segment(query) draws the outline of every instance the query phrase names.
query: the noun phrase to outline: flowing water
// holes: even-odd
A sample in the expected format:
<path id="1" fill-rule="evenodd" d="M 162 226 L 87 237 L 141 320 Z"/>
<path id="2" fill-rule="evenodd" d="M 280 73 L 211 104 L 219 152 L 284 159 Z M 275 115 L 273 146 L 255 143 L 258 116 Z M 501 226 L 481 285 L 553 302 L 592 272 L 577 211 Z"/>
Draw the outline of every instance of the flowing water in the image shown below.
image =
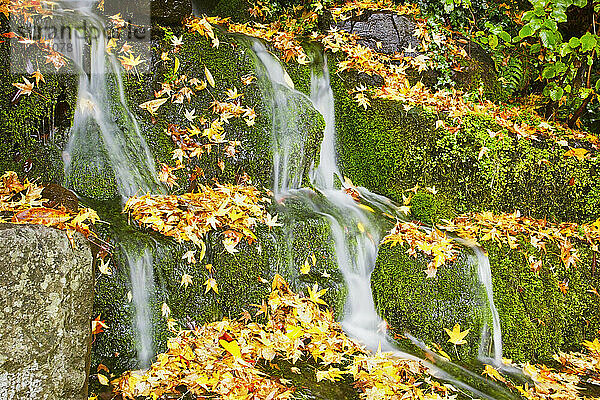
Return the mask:
<path id="1" fill-rule="evenodd" d="M 154 284 L 153 267 L 153 258 L 149 249 L 146 247 L 141 255 L 134 249 L 130 249 L 125 246 L 121 246 L 124 252 L 130 269 L 132 302 L 135 308 L 135 319 L 134 323 L 136 334 L 136 346 L 138 362 L 138 366 L 141 368 L 149 367 L 151 359 L 154 355 L 152 336 L 151 312 L 149 306 L 150 302 L 150 298 Z"/>
<path id="2" fill-rule="evenodd" d="M 274 183 L 273 188 L 275 195 L 279 195 L 291 189 L 300 188 L 302 176 L 306 163 L 304 158 L 305 136 L 302 130 L 303 123 L 299 103 L 305 100 L 309 100 L 306 95 L 294 89 L 294 85 L 291 79 L 277 58 L 268 51 L 260 41 L 254 39 L 252 49 L 260 61 L 257 65 L 258 69 L 257 73 L 259 77 L 263 92 L 270 103 L 272 119 L 272 146 L 274 167 L 273 172 Z"/>
<path id="3" fill-rule="evenodd" d="M 79 88 L 77 105 L 67 147 L 64 152 L 66 187 L 73 187 L 80 180 L 91 175 L 101 179 L 112 172 L 116 181 L 117 191 L 122 200 L 139 193 L 161 192 L 163 187 L 156 181 L 157 173 L 153 157 L 140 129 L 138 122 L 128 107 L 122 80 L 119 63 L 115 56 L 106 53 L 106 40 L 104 23 L 93 12 L 94 2 L 84 0 L 65 3 L 79 22 L 86 21 L 85 25 L 76 24 L 75 29 L 80 25 L 87 30 L 71 36 L 72 59 L 79 71 Z M 152 343 L 152 328 L 149 298 L 154 291 L 153 262 L 150 250 L 146 247 L 141 255 L 136 249 L 142 247 L 132 238 L 120 238 L 120 248 L 129 267 L 132 297 L 135 308 L 135 314 L 133 323 L 136 334 L 136 345 L 139 367 L 147 367 L 154 354 Z M 84 183 L 93 187 L 95 182 Z"/>
<path id="4" fill-rule="evenodd" d="M 302 176 L 306 162 L 303 156 L 306 138 L 300 130 L 302 115 L 298 112 L 297 99 L 309 99 L 306 95 L 295 90 L 292 81 L 279 61 L 258 41 L 254 41 L 253 49 L 260 63 L 257 72 L 263 91 L 268 94 L 272 111 L 274 181 L 273 188 L 276 197 L 292 196 L 300 200 L 316 213 L 329 219 L 338 265 L 344 276 L 348 290 L 343 326 L 350 336 L 364 343 L 368 348 L 394 352 L 400 357 L 416 357 L 397 350 L 397 346 L 387 337 L 382 319 L 377 314 L 371 292 L 370 279 L 375 264 L 379 244 L 391 222 L 381 214 L 386 213 L 402 218 L 390 200 L 360 188 L 360 195 L 371 208 L 361 207 L 350 195 L 336 188 L 336 177 L 341 178 L 335 154 L 335 123 L 334 102 L 326 59 L 312 73 L 310 101 L 323 116 L 326 124 L 318 166 L 311 171 L 312 185 L 325 196 L 326 201 L 314 201 L 314 196 L 307 195 L 312 189 L 302 189 Z M 73 59 L 81 71 L 78 102 L 68 145 L 65 154 L 65 174 L 68 184 L 72 184 L 78 175 L 78 169 L 84 166 L 76 160 L 85 160 L 85 167 L 100 174 L 108 168 L 114 172 L 118 192 L 124 199 L 139 192 L 160 191 L 154 161 L 136 120 L 127 106 L 117 59 L 105 54 L 106 39 L 104 35 L 102 22 L 94 15 L 88 2 L 76 2 L 82 5 L 76 12 L 102 33 L 88 43 L 83 39 L 73 39 Z M 151 252 L 147 247 L 141 255 L 123 244 L 122 249 L 130 269 L 132 296 L 136 311 L 137 351 L 140 366 L 147 366 L 153 355 L 149 302 L 154 283 Z M 477 396 L 490 399 L 511 398 L 509 394 L 483 380 L 476 374 L 433 355 L 435 362 L 424 362 L 438 376 L 463 388 Z M 501 362 L 502 346 L 499 319 L 493 301 L 489 260 L 479 247 L 473 246 L 479 271 L 479 277 L 486 292 L 493 320 L 493 360 L 497 363 Z"/>
<path id="5" fill-rule="evenodd" d="M 422 348 L 428 359 L 400 351 L 397 346 L 386 334 L 384 321 L 378 315 L 373 300 L 370 283 L 381 239 L 391 223 L 383 214 L 390 214 L 399 219 L 403 219 L 396 206 L 388 199 L 370 192 L 362 187 L 358 189 L 363 201 L 371 207 L 361 207 L 349 194 L 335 188 L 336 176 L 341 181 L 335 150 L 335 121 L 334 98 L 330 83 L 327 61 L 324 55 L 320 68 L 315 67 L 312 72 L 311 89 L 311 100 L 314 106 L 324 117 L 326 124 L 321 150 L 319 165 L 311 171 L 311 180 L 315 188 L 324 195 L 326 201 L 315 201 L 312 189 L 296 189 L 297 186 L 279 185 L 280 180 L 274 180 L 276 197 L 292 197 L 302 202 L 316 213 L 328 218 L 335 246 L 338 267 L 343 274 L 348 290 L 348 294 L 342 326 L 349 335 L 371 349 L 394 352 L 398 357 L 419 358 L 428 366 L 433 374 L 459 387 L 477 397 L 489 399 L 512 399 L 510 392 L 484 379 L 479 375 L 436 355 L 416 338 L 412 338 L 414 343 Z M 475 254 L 474 260 L 477 264 L 480 282 L 485 289 L 493 322 L 492 331 L 493 351 L 491 355 L 482 350 L 482 360 L 500 365 L 502 358 L 502 341 L 498 314 L 493 302 L 493 294 L 489 261 L 483 250 L 479 246 L 470 245 Z M 261 45 L 254 44 L 254 49 L 264 68 L 256 72 L 267 74 L 272 86 L 284 84 L 290 79 L 278 60 Z M 290 125 L 273 124 L 274 145 L 285 146 L 303 138 Z M 275 176 L 280 176 L 280 153 L 289 154 L 289 150 L 279 148 L 274 151 Z M 276 115 L 274 119 L 285 120 Z M 300 182 L 300 178 L 296 178 L 294 182 Z"/>
<path id="6" fill-rule="evenodd" d="M 80 72 L 78 99 L 68 143 L 64 153 L 66 186 L 73 186 L 80 179 L 85 179 L 82 170 L 101 177 L 112 172 L 116 181 L 118 193 L 125 199 L 137 193 L 160 190 L 160 186 L 156 180 L 157 175 L 154 160 L 136 119 L 127 106 L 119 63 L 115 55 L 106 54 L 106 40 L 104 24 L 94 13 L 89 1 L 68 2 L 80 19 L 87 22 L 79 28 L 76 24 L 71 40 L 73 61 Z"/>

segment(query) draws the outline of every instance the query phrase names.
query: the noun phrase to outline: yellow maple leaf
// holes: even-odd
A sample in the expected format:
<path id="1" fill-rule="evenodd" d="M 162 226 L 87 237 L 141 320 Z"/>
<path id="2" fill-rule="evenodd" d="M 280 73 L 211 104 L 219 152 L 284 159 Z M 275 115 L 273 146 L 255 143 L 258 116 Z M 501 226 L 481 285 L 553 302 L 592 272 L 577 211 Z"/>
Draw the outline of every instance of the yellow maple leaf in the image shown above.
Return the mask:
<path id="1" fill-rule="evenodd" d="M 496 381 L 506 382 L 506 380 L 495 368 L 491 366 L 486 364 L 482 373 L 482 375 L 486 375 Z"/>
<path id="2" fill-rule="evenodd" d="M 450 342 L 456 345 L 461 345 L 467 343 L 464 339 L 465 336 L 469 333 L 470 329 L 461 332 L 459 324 L 455 324 L 455 325 L 452 330 L 445 328 L 444 329 L 449 336 L 449 338 L 448 342 Z"/>
<path id="3" fill-rule="evenodd" d="M 158 98 L 160 99 L 151 100 L 143 103 L 138 106 L 141 108 L 146 110 L 151 113 L 150 114 L 154 115 L 157 110 L 169 99 L 167 98 Z"/>
<path id="4" fill-rule="evenodd" d="M 218 294 L 218 289 L 216 280 L 212 278 L 208 278 L 204 284 L 206 286 L 205 293 L 205 294 L 212 290 L 217 294 Z"/>
<path id="5" fill-rule="evenodd" d="M 27 78 L 23 77 L 23 79 L 25 83 L 13 83 L 12 85 L 18 88 L 19 90 L 19 94 L 24 94 L 29 96 L 33 91 L 34 85 L 34 83 L 29 81 Z"/>
<path id="6" fill-rule="evenodd" d="M 192 276 L 188 274 L 183 274 L 181 280 L 180 286 L 186 285 L 185 286 L 187 290 L 188 285 L 189 285 L 193 284 L 192 280 Z"/>
<path id="7" fill-rule="evenodd" d="M 309 259 L 307 258 L 304 263 L 303 266 L 300 267 L 300 270 L 301 274 L 307 274 L 310 272 L 311 266 L 309 262 Z"/>
<path id="8" fill-rule="evenodd" d="M 585 158 L 588 153 L 588 150 L 583 148 L 573 148 L 575 149 L 571 149 L 564 153 L 565 158 L 566 157 L 575 157 L 580 161 L 581 161 Z"/>
<path id="9" fill-rule="evenodd" d="M 109 380 L 106 376 L 102 374 L 98 374 L 98 379 L 101 385 L 108 386 L 109 384 Z"/>
<path id="10" fill-rule="evenodd" d="M 310 300 L 316 304 L 321 304 L 326 305 L 326 302 L 320 298 L 327 290 L 327 289 L 318 290 L 318 284 L 314 284 L 312 288 L 310 286 L 308 287 L 309 299 Z"/>
<path id="11" fill-rule="evenodd" d="M 596 338 L 595 337 L 594 341 L 584 341 L 583 345 L 589 350 L 592 352 L 599 353 L 600 353 L 600 343 L 598 339 Z"/>
<path id="12" fill-rule="evenodd" d="M 221 339 L 220 341 L 219 339 L 219 344 L 228 352 L 236 358 L 239 359 L 243 358 L 242 357 L 241 350 L 237 341 L 235 340 L 228 342 L 225 340 Z"/>

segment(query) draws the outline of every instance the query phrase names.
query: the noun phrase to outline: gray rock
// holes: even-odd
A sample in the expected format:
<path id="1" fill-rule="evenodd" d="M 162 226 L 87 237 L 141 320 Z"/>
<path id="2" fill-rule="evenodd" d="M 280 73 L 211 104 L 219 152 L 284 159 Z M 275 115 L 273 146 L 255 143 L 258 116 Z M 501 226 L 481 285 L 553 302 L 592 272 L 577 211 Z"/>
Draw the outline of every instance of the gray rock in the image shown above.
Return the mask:
<path id="1" fill-rule="evenodd" d="M 192 0 L 132 0 L 128 1 L 112 0 L 105 1 L 105 11 L 108 15 L 112 15 L 116 13 L 121 13 L 125 20 L 132 18 L 134 22 L 140 22 L 149 18 L 155 23 L 172 26 L 180 26 L 185 18 L 191 15 L 193 11 Z"/>
<path id="2" fill-rule="evenodd" d="M 87 379 L 88 357 L 91 341 L 90 320 L 93 302 L 93 287 L 92 258 L 89 245 L 82 235 L 76 233 L 72 246 L 65 232 L 39 225 L 22 225 L 0 224 L 0 400 L 20 399 L 83 400 L 87 398 Z"/>
<path id="3" fill-rule="evenodd" d="M 338 24 L 338 28 L 357 35 L 360 37 L 359 43 L 387 54 L 402 53 L 409 47 L 416 48 L 420 42 L 414 35 L 415 24 L 411 19 L 405 16 L 382 12 L 366 13 L 357 18 L 344 21 Z"/>

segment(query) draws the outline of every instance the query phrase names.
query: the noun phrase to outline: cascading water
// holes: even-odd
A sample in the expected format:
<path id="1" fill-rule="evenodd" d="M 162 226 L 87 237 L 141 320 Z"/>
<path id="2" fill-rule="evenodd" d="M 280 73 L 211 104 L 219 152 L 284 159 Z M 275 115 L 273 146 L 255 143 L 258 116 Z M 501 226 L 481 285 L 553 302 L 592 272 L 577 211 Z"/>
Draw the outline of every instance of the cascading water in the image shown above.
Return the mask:
<path id="1" fill-rule="evenodd" d="M 363 188 L 359 188 L 361 197 L 372 207 L 362 207 L 348 194 L 335 188 L 335 177 L 341 178 L 335 152 L 335 118 L 333 93 L 329 81 L 329 72 L 325 57 L 321 68 L 312 70 L 311 91 L 311 100 L 314 106 L 324 117 L 326 124 L 321 150 L 319 165 L 311 171 L 312 182 L 327 201 L 315 201 L 314 191 L 307 189 L 296 190 L 292 187 L 279 184 L 280 180 L 276 178 L 274 190 L 277 197 L 293 197 L 306 205 L 316 213 L 325 216 L 329 221 L 334 242 L 338 267 L 343 273 L 348 290 L 344 319 L 342 325 L 346 332 L 372 350 L 392 351 L 400 357 L 412 358 L 416 357 L 397 350 L 397 346 L 389 340 L 385 332 L 384 323 L 376 312 L 370 286 L 371 276 L 376 261 L 379 243 L 391 223 L 382 214 L 391 214 L 402 220 L 397 207 L 387 198 L 374 194 Z M 480 375 L 469 371 L 434 354 L 425 348 L 433 362 L 421 360 L 437 376 L 465 389 L 476 396 L 492 400 L 514 398 L 511 394 L 502 388 L 483 380 Z M 471 246 L 475 252 L 480 280 L 485 288 L 493 320 L 493 362 L 501 364 L 502 346 L 499 319 L 493 301 L 489 261 L 482 249 L 477 246 Z M 285 83 L 287 74 L 277 59 L 261 45 L 255 44 L 254 49 L 264 68 L 263 75 L 267 74 L 273 87 Z M 274 149 L 275 176 L 280 172 L 280 153 L 289 154 L 289 149 L 284 148 L 291 142 L 274 140 L 274 145 L 285 147 Z M 289 126 L 273 123 L 274 137 L 292 134 Z M 423 345 L 414 339 L 415 344 Z"/>
<path id="2" fill-rule="evenodd" d="M 311 100 L 314 106 L 323 116 L 325 120 L 325 128 L 324 135 L 321 147 L 319 163 L 318 167 L 311 172 L 311 179 L 318 188 L 334 189 L 334 179 L 341 176 L 338 170 L 335 149 L 335 126 L 334 97 L 330 82 L 329 70 L 327 61 L 327 57 L 323 54 L 323 68 L 320 70 L 314 67 L 311 72 Z"/>
<path id="3" fill-rule="evenodd" d="M 150 288 L 154 286 L 153 265 L 153 258 L 151 252 L 146 248 L 142 254 L 137 254 L 135 250 L 122 246 L 124 252 L 130 269 L 132 301 L 135 307 L 136 347 L 139 366 L 143 368 L 148 367 L 151 359 L 154 355 L 152 336 L 151 312 L 148 306 L 151 294 Z"/>
<path id="4" fill-rule="evenodd" d="M 86 174 L 102 177 L 112 170 L 116 182 L 117 190 L 122 200 L 141 192 L 161 192 L 163 187 L 158 183 L 154 160 L 136 119 L 127 106 L 119 64 L 115 56 L 106 53 L 106 40 L 104 24 L 92 11 L 95 2 L 83 0 L 65 2 L 86 28 L 88 32 L 74 32 L 71 37 L 72 59 L 80 72 L 78 100 L 68 144 L 64 154 L 66 185 L 71 187 Z M 153 260 L 150 250 L 142 243 L 133 243 L 133 238 L 120 237 L 120 248 L 129 267 L 132 297 L 135 308 L 134 326 L 137 338 L 136 343 L 139 367 L 147 367 L 154 354 L 152 342 L 152 329 L 149 299 L 154 291 Z M 142 254 L 135 249 L 145 247 Z M 95 185 L 92 181 L 85 185 Z"/>
<path id="5" fill-rule="evenodd" d="M 64 157 L 67 186 L 73 186 L 80 177 L 80 169 L 87 169 L 100 176 L 111 170 L 114 174 L 119 194 L 125 199 L 141 191 L 159 190 L 160 186 L 156 180 L 157 173 L 153 158 L 136 120 L 127 105 L 119 66 L 115 56 L 106 53 L 106 37 L 103 22 L 92 12 L 92 3 L 86 0 L 71 3 L 77 16 L 86 22 L 86 31 L 80 31 L 75 27 L 71 39 L 73 61 L 80 71 L 78 99 L 73 123 Z M 114 88 L 109 89 L 109 82 L 113 83 Z M 85 55 L 89 48 L 89 60 Z"/>
<path id="6" fill-rule="evenodd" d="M 294 89 L 294 85 L 291 79 L 277 58 L 270 53 L 260 41 L 254 40 L 252 48 L 261 63 L 256 66 L 261 70 L 257 71 L 264 92 L 270 100 L 272 120 L 273 161 L 274 165 L 273 176 L 274 181 L 273 190 L 276 196 L 291 189 L 296 189 L 300 187 L 304 168 L 306 163 L 304 157 L 305 137 L 300 128 L 302 124 L 300 120 L 301 116 L 298 110 L 298 98 L 307 99 L 306 95 Z"/>

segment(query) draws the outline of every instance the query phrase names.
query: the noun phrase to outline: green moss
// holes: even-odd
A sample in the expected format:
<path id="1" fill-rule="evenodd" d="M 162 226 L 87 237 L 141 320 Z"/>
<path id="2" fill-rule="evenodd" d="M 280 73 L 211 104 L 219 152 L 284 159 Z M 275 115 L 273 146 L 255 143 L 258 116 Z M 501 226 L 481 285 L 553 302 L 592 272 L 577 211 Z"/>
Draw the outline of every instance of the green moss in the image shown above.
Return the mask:
<path id="1" fill-rule="evenodd" d="M 248 127 L 245 122 L 239 119 L 231 119 L 226 126 L 226 139 L 240 141 L 239 151 L 234 158 L 223 156 L 222 150 L 215 149 L 195 164 L 205 172 L 207 182 L 214 178 L 222 182 L 233 182 L 237 176 L 247 173 L 257 186 L 273 187 L 272 114 L 268 91 L 257 81 L 247 86 L 242 85 L 242 76 L 256 75 L 256 62 L 247 39 L 228 35 L 220 34 L 221 43 L 218 48 L 213 48 L 206 39 L 197 34 L 180 31 L 175 33 L 183 36 L 184 44 L 176 55 L 181 63 L 178 74 L 185 74 L 189 79 L 196 78 L 205 80 L 204 69 L 205 65 L 211 72 L 216 82 L 216 89 L 205 90 L 192 97 L 191 103 L 184 103 L 184 109 L 195 109 L 197 115 L 203 115 L 210 120 L 214 119 L 214 115 L 208 112 L 215 97 L 224 100 L 225 89 L 234 89 L 243 94 L 242 105 L 254 108 L 257 115 L 255 126 Z M 157 123 L 153 125 L 151 115 L 136 106 L 154 97 L 153 90 L 160 88 L 160 83 L 168 80 L 172 72 L 172 63 L 159 62 L 152 68 L 153 74 L 144 76 L 139 80 L 129 75 L 125 80 L 126 91 L 130 105 L 137 117 L 156 158 L 163 162 L 171 162 L 171 152 L 175 147 L 164 133 L 168 123 L 182 126 L 189 126 L 189 122 L 185 119 L 180 105 L 167 103 L 160 108 L 156 117 Z M 306 146 L 302 150 L 302 154 L 297 155 L 305 160 L 304 164 L 308 167 L 317 155 L 324 125 L 321 118 L 306 98 L 297 96 L 290 92 L 289 100 L 290 109 L 288 113 L 295 116 L 305 137 Z M 159 60 L 161 52 L 168 50 L 173 46 L 157 39 L 153 45 L 154 58 Z M 217 166 L 220 159 L 225 162 L 224 172 Z"/>
<path id="2" fill-rule="evenodd" d="M 162 303 L 168 304 L 172 317 L 184 327 L 191 327 L 226 318 L 237 318 L 245 311 L 255 312 L 251 304 L 260 304 L 270 292 L 272 278 L 279 273 L 297 292 L 305 292 L 306 286 L 315 284 L 328 289 L 324 299 L 335 310 L 337 317 L 342 315 L 346 291 L 342 275 L 337 269 L 331 234 L 325 219 L 298 206 L 277 210 L 285 226 L 272 229 L 257 228 L 255 244 L 240 242 L 232 255 L 222 245 L 223 233 L 211 232 L 206 239 L 207 249 L 205 259 L 195 264 L 188 263 L 182 256 L 189 250 L 199 250 L 190 244 L 178 244 L 153 232 L 140 232 L 127 224 L 127 216 L 120 214 L 120 204 L 116 201 L 112 206 L 90 203 L 98 212 L 103 221 L 110 221 L 110 225 L 102 225 L 99 236 L 115 245 L 110 258 L 114 273 L 109 276 L 97 274 L 94 314 L 107 321 L 110 329 L 98 336 L 93 348 L 93 368 L 101 362 L 116 372 L 136 367 L 135 335 L 133 329 L 134 306 L 128 301 L 127 295 L 130 290 L 129 266 L 122 247 L 140 256 L 147 248 L 152 252 L 155 289 L 150 298 L 154 343 L 156 352 L 164 351 L 167 338 L 171 335 L 167 330 L 166 320 L 161 314 Z M 318 261 L 309 274 L 301 276 L 299 269 L 313 253 Z M 212 276 L 217 281 L 219 293 L 205 292 L 204 282 Z M 194 283 L 186 288 L 180 284 L 183 274 L 190 274 Z M 206 269 L 206 264 L 212 264 L 212 274 Z"/>
<path id="3" fill-rule="evenodd" d="M 598 279 L 592 266 L 592 253 L 584 246 L 578 246 L 581 260 L 576 268 L 565 269 L 558 256 L 559 252 L 555 246 L 549 246 L 546 254 L 541 256 L 543 267 L 537 274 L 531 271 L 527 259 L 522 253 L 498 247 L 491 243 L 487 246 L 492 267 L 495 301 L 501 319 L 504 345 L 506 357 L 522 362 L 530 360 L 549 361 L 558 350 L 580 350 L 583 340 L 593 340 L 600 326 L 600 311 L 598 298 L 586 291 L 593 287 L 597 287 Z M 559 288 L 559 282 L 568 281 L 568 290 L 564 295 Z"/>
<path id="4" fill-rule="evenodd" d="M 473 263 L 467 253 L 463 253 L 458 260 L 439 269 L 435 278 L 427 278 L 425 272 L 428 263 L 422 257 L 416 258 L 407 254 L 406 249 L 400 246 L 392 247 L 384 244 L 379 251 L 376 266 L 371 279 L 374 301 L 379 312 L 397 334 L 409 333 L 427 344 L 437 343 L 449 354 L 457 354 L 461 360 L 473 359 L 478 355 L 480 333 L 485 325 L 491 327 L 491 315 L 487 306 L 487 298 L 478 278 L 477 265 Z M 447 342 L 448 337 L 443 328 L 452 329 L 455 324 L 459 324 L 462 330 L 470 329 L 469 338 L 466 344 L 455 347 Z"/>
<path id="5" fill-rule="evenodd" d="M 462 212 L 489 210 L 497 212 L 512 212 L 517 209 L 526 214 L 541 218 L 576 221 L 596 220 L 600 215 L 598 194 L 600 194 L 599 159 L 595 157 L 581 161 L 573 157 L 563 157 L 565 149 L 551 141 L 518 139 L 500 128 L 486 115 L 463 116 L 461 129 L 455 134 L 442 129 L 435 129 L 435 121 L 440 117 L 422 108 L 413 108 L 407 111 L 402 103 L 373 99 L 369 109 L 363 110 L 348 94 L 348 88 L 353 89 L 351 76 L 332 74 L 332 85 L 336 100 L 336 126 L 338 134 L 338 152 L 343 173 L 355 183 L 400 202 L 403 191 L 416 185 L 435 186 L 438 191 L 437 198 L 444 215 L 451 216 Z M 491 137 L 489 132 L 497 132 L 499 137 Z"/>
<path id="6" fill-rule="evenodd" d="M 438 200 L 435 194 L 422 191 L 418 191 L 412 198 L 410 204 L 411 215 L 415 219 L 430 225 L 437 223 L 441 218 L 445 217 L 443 206 Z"/>
<path id="7" fill-rule="evenodd" d="M 5 67 L 0 70 L 0 171 L 13 170 L 23 177 L 44 182 L 63 183 L 63 166 L 61 150 L 67 139 L 67 132 L 70 127 L 77 94 L 77 77 L 70 66 L 63 67 L 60 74 L 44 69 L 42 61 L 42 70 L 45 75 L 45 82 L 40 82 L 31 95 L 16 96 L 18 90 L 12 83 L 23 82 L 23 77 L 33 80 L 29 75 L 21 72 L 26 70 L 27 60 L 42 60 L 44 56 L 39 51 L 27 52 L 25 46 L 13 45 L 11 54 L 11 44 L 7 41 L 0 44 L 0 59 Z"/>
<path id="8" fill-rule="evenodd" d="M 270 376 L 288 380 L 295 389 L 292 399 L 297 400 L 358 400 L 359 396 L 357 391 L 353 386 L 353 380 L 348 376 L 341 380 L 334 382 L 324 380 L 320 382 L 316 382 L 316 373 L 319 369 L 312 360 L 300 360 L 293 364 L 288 361 L 275 359 L 272 363 L 261 362 L 258 366 Z M 300 372 L 293 372 L 292 367 L 294 367 Z M 334 364 L 330 367 L 336 367 Z M 339 365 L 338 368 L 342 369 Z"/>
<path id="9" fill-rule="evenodd" d="M 539 255 L 544 264 L 539 273 L 531 272 L 527 258 L 522 252 L 511 250 L 507 247 L 500 248 L 494 243 L 484 243 L 488 250 L 493 279 L 494 299 L 501 321 L 504 356 L 519 362 L 536 361 L 548 362 L 558 350 L 580 350 L 583 340 L 592 340 L 596 335 L 600 326 L 599 298 L 586 291 L 597 286 L 598 279 L 592 267 L 592 253 L 583 246 L 577 247 L 581 258 L 577 268 L 565 269 L 557 255 L 558 249 L 550 245 L 546 254 Z M 399 246 L 394 248 L 384 245 L 380 250 L 372 280 L 374 299 L 381 314 L 397 333 L 407 331 L 428 343 L 437 342 L 450 354 L 454 354 L 454 348 L 448 348 L 447 337 L 442 328 L 450 328 L 458 322 L 462 329 L 471 328 L 470 340 L 459 348 L 461 359 L 468 355 L 476 354 L 478 343 L 477 336 L 482 323 L 490 318 L 476 309 L 486 302 L 479 297 L 476 271 L 469 271 L 463 261 L 440 267 L 436 279 L 426 279 L 423 271 L 427 263 L 421 258 L 415 259 Z M 564 295 L 559 288 L 559 282 L 568 281 L 568 289 Z M 521 241 L 520 246 L 527 247 L 527 243 Z"/>

